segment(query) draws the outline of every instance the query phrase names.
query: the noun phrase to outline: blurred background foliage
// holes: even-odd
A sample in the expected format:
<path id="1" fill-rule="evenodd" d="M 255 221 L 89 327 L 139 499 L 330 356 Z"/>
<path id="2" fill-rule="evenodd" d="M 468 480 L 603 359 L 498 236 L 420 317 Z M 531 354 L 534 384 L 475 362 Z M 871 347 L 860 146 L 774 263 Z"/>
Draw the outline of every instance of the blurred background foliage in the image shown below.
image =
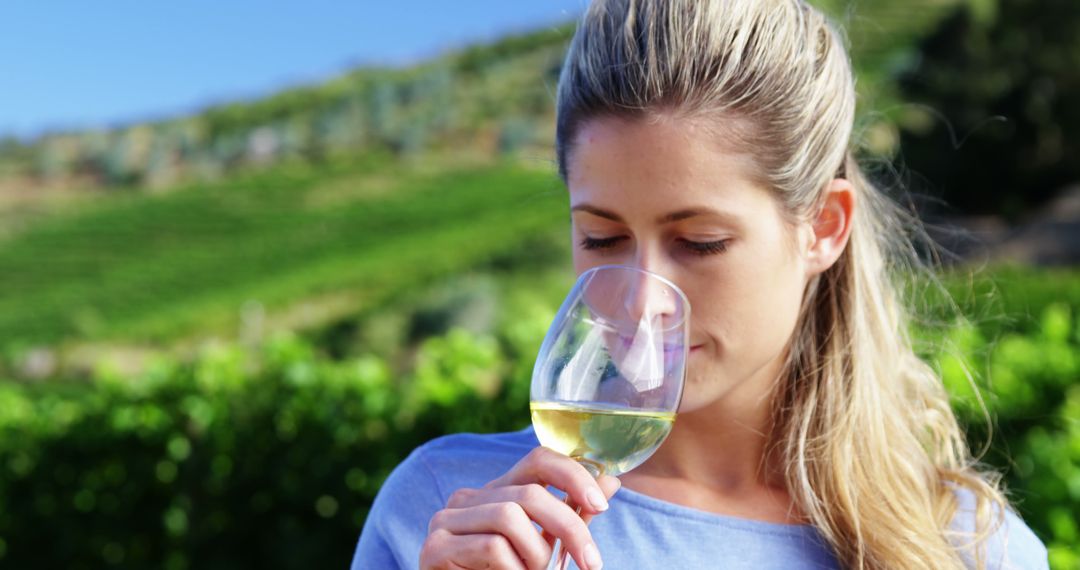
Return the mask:
<path id="1" fill-rule="evenodd" d="M 968 213 L 997 214 L 1016 219 L 1049 201 L 1061 189 L 1080 180 L 1080 76 L 1080 3 L 1064 0 L 1037 2 L 1013 0 L 1002 2 L 979 2 L 976 9 L 956 11 L 921 41 L 919 56 L 900 76 L 900 91 L 909 104 L 903 116 L 900 146 L 907 163 L 936 188 L 951 207 Z"/>
<path id="2" fill-rule="evenodd" d="M 158 567 L 185 568 L 346 566 L 371 501 L 387 473 L 417 444 L 447 432 L 519 429 L 527 424 L 528 381 L 539 342 L 572 279 L 565 194 L 553 166 L 554 91 L 571 23 L 460 50 L 408 68 L 362 68 L 322 85 L 287 90 L 268 98 L 213 107 L 199 114 L 105 131 L 52 133 L 30 141 L 4 139 L 0 149 L 0 566 L 48 568 Z M 1051 227 L 1050 247 L 1076 240 L 1068 187 L 1077 183 L 1080 83 L 1080 11 L 1075 3 L 1022 0 L 919 0 L 908 3 L 821 1 L 847 29 L 859 78 L 858 143 L 884 188 L 911 187 L 922 214 L 938 221 L 997 220 L 1001 236 L 942 272 L 951 301 L 927 283 L 914 287 L 920 352 L 940 370 L 982 461 L 1003 471 L 1019 511 L 1050 548 L 1053 569 L 1080 568 L 1080 277 L 1073 257 L 1049 267 L 1031 228 Z M 997 251 L 1028 252 L 1000 259 Z"/>

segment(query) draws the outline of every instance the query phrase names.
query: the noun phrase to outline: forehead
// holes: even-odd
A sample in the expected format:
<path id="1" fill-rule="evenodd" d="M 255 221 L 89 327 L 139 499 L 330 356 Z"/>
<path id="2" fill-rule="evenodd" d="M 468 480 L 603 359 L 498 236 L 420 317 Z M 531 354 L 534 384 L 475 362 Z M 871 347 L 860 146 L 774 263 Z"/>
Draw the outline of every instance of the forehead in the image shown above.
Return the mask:
<path id="1" fill-rule="evenodd" d="M 704 206 L 749 214 L 766 201 L 772 202 L 771 195 L 761 183 L 756 166 L 749 153 L 735 151 L 735 140 L 725 140 L 722 129 L 710 128 L 701 121 L 658 117 L 653 119 L 631 120 L 616 118 L 595 119 L 584 124 L 576 137 L 568 159 L 568 185 L 572 207 L 584 202 L 625 211 L 643 211 L 650 215 L 684 208 Z"/>

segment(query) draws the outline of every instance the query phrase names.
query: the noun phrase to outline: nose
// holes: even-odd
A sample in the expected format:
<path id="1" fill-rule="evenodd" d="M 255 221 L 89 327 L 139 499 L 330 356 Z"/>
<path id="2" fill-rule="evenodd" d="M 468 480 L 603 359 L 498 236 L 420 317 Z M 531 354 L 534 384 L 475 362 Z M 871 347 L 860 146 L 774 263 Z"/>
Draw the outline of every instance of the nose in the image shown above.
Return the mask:
<path id="1" fill-rule="evenodd" d="M 623 308 L 630 322 L 635 323 L 643 322 L 664 328 L 674 319 L 679 317 L 680 310 L 678 294 L 662 277 L 639 267 L 635 267 L 628 270 L 629 275 L 626 283 L 626 290 L 623 296 Z"/>

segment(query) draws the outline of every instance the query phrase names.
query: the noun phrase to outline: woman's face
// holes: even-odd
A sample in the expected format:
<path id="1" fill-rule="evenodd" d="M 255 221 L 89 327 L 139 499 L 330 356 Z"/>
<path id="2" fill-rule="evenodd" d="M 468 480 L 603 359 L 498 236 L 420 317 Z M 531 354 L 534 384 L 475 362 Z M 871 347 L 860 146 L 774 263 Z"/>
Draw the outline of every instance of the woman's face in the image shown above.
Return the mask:
<path id="1" fill-rule="evenodd" d="M 688 412 L 727 397 L 736 405 L 760 403 L 768 395 L 782 365 L 788 340 L 792 336 L 808 274 L 802 254 L 807 236 L 806 227 L 788 224 L 768 191 L 755 181 L 750 158 L 724 150 L 723 142 L 692 122 L 665 118 L 655 123 L 604 118 L 587 122 L 579 132 L 567 164 L 576 270 L 578 274 L 597 265 L 614 264 L 638 266 L 669 278 L 685 292 L 691 305 L 690 352 L 681 411 Z"/>

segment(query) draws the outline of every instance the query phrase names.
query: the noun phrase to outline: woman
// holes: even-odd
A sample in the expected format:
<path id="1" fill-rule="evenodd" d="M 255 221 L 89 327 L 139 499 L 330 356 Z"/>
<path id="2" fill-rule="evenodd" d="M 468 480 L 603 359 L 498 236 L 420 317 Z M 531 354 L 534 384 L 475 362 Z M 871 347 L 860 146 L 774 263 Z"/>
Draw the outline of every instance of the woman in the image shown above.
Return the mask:
<path id="1" fill-rule="evenodd" d="M 1011 510 L 992 476 L 976 471 L 939 379 L 913 352 L 895 279 L 916 268 L 899 212 L 865 180 L 850 151 L 855 99 L 850 63 L 837 33 L 817 10 L 798 0 L 596 0 L 586 11 L 570 47 L 558 88 L 557 156 L 560 175 L 569 191 L 577 272 L 602 264 L 636 265 L 666 276 L 685 291 L 693 308 L 687 384 L 678 419 L 669 437 L 652 458 L 625 476 L 593 479 L 575 461 L 539 446 L 531 429 L 509 434 L 448 436 L 421 446 L 387 479 L 362 534 L 353 568 L 545 568 L 554 536 L 562 539 L 579 568 L 762 568 L 1044 568 L 1047 560 L 1044 546 Z M 551 485 L 585 506 L 581 518 L 544 487 Z"/>

